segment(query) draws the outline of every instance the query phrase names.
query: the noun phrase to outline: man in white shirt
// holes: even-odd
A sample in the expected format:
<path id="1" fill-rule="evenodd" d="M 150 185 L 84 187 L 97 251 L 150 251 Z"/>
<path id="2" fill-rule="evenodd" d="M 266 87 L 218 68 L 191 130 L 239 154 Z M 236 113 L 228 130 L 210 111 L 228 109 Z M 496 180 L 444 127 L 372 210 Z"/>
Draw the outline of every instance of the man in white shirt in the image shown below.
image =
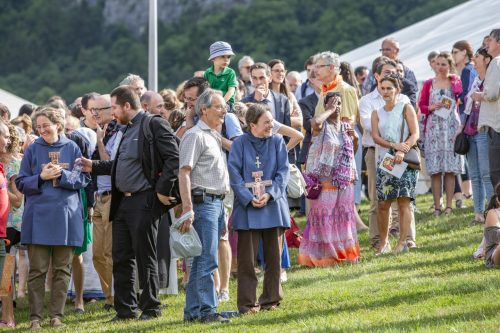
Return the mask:
<path id="1" fill-rule="evenodd" d="M 368 191 L 370 200 L 369 219 L 369 232 L 373 247 L 377 249 L 380 237 L 379 234 L 377 219 L 377 213 L 378 203 L 376 191 L 376 154 L 375 149 L 376 145 L 372 137 L 371 120 L 371 113 L 386 105 L 377 85 L 377 89 L 362 97 L 359 102 L 359 108 L 361 124 L 363 128 L 362 144 L 367 150 L 365 157 L 365 161 L 367 170 L 368 182 Z M 397 74 L 396 63 L 392 60 L 385 60 L 379 64 L 374 75 L 377 82 L 383 77 L 390 74 Z M 415 221 L 413 211 L 411 221 L 410 232 L 407 238 L 409 247 L 415 247 Z M 398 223 L 399 221 L 397 209 L 397 204 L 392 204 L 392 217 L 391 230 L 398 230 Z M 398 102 L 410 103 L 409 98 L 401 93 L 398 97 Z"/>

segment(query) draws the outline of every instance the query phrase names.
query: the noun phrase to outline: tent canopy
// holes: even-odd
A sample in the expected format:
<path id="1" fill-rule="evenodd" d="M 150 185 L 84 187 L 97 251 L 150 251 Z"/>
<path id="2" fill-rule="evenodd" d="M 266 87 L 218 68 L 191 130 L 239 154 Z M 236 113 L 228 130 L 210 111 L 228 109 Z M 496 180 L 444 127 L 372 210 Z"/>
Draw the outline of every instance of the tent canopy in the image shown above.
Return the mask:
<path id="1" fill-rule="evenodd" d="M 421 82 L 434 75 L 427 61 L 427 55 L 432 51 L 451 51 L 453 44 L 460 40 L 469 40 L 475 50 L 481 46 L 484 36 L 488 35 L 494 28 L 500 28 L 500 0 L 472 0 L 435 15 L 389 35 L 383 37 L 340 56 L 341 60 L 349 62 L 355 68 L 362 65 L 371 68 L 372 61 L 380 54 L 379 50 L 384 39 L 390 37 L 396 38 L 400 45 L 399 57 L 408 67 L 414 71 L 417 81 Z"/>
<path id="2" fill-rule="evenodd" d="M 34 104 L 13 94 L 4 90 L 0 89 L 0 103 L 1 103 L 7 106 L 11 114 L 11 119 L 17 117 L 20 107 L 25 104 Z"/>

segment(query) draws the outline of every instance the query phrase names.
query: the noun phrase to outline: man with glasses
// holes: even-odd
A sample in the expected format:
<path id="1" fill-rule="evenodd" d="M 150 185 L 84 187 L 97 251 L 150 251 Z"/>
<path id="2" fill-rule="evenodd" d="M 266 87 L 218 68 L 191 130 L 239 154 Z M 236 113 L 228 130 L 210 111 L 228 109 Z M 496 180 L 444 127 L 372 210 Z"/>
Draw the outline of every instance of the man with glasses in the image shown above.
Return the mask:
<path id="1" fill-rule="evenodd" d="M 159 93 L 152 91 L 146 91 L 141 97 L 140 99 L 142 108 L 147 112 L 151 114 L 162 115 L 166 110 L 164 101 L 162 97 Z"/>
<path id="2" fill-rule="evenodd" d="M 219 301 L 229 301 L 229 282 L 231 266 L 231 250 L 227 231 L 220 238 L 218 248 L 218 253 L 219 263 L 218 272 L 219 282 L 216 286 Z M 186 82 L 184 92 L 184 101 L 187 108 L 186 126 L 189 129 L 195 126 L 199 118 L 196 114 L 194 108 L 198 99 L 208 88 L 208 81 L 203 78 L 194 77 Z M 234 139 L 243 134 L 239 121 L 234 113 L 226 113 L 224 117 L 224 122 L 220 128 L 222 145 L 223 149 L 228 153 Z M 227 229 L 228 219 L 232 211 L 233 201 L 233 196 L 231 190 L 224 200 L 224 206 L 226 215 L 225 222 Z"/>
<path id="3" fill-rule="evenodd" d="M 250 74 L 250 68 L 254 63 L 254 61 L 250 56 L 246 55 L 239 60 L 238 64 L 239 74 L 240 74 L 239 79 L 240 79 L 244 82 L 246 90 L 246 95 L 243 97 L 246 97 L 252 93 L 254 89 L 251 83 Z"/>
<path id="4" fill-rule="evenodd" d="M 97 127 L 96 121 L 95 120 L 92 114 L 89 109 L 88 102 L 89 100 L 98 96 L 99 94 L 95 92 L 91 92 L 83 95 L 81 101 L 81 110 L 83 114 L 84 118 L 80 120 L 80 126 L 89 128 L 95 131 Z"/>
<path id="5" fill-rule="evenodd" d="M 392 60 L 398 61 L 398 57 L 400 50 L 399 46 L 399 42 L 395 39 L 391 37 L 392 38 L 387 38 L 383 40 L 380 51 L 384 57 L 385 56 Z M 408 80 L 414 83 L 415 87 L 417 87 L 417 81 L 415 76 L 412 70 L 407 67 L 403 63 L 404 71 L 404 77 Z"/>
<path id="6" fill-rule="evenodd" d="M 339 55 L 330 51 L 326 51 L 316 55 L 314 58 L 314 72 L 315 78 L 322 82 L 321 91 L 317 105 L 316 104 L 315 114 L 319 115 L 325 112 L 324 105 L 324 98 L 328 92 L 338 92 L 341 96 L 341 111 L 340 116 L 342 121 L 347 121 L 353 126 L 354 126 L 358 112 L 358 102 L 356 90 L 351 86 L 342 80 L 339 74 L 340 66 L 340 60 Z"/>
<path id="7" fill-rule="evenodd" d="M 217 250 L 220 237 L 225 227 L 224 210 L 223 200 L 229 191 L 229 181 L 226 158 L 222 145 L 222 139 L 217 130 L 222 126 L 226 112 L 226 104 L 221 92 L 208 88 L 198 97 L 195 107 L 195 112 L 199 119 L 196 125 L 187 131 L 181 139 L 179 165 L 179 185 L 182 202 L 182 216 L 188 216 L 179 231 L 185 232 L 194 227 L 200 238 L 203 249 L 201 255 L 194 258 L 188 284 L 186 288 L 186 304 L 184 310 L 184 321 L 199 321 L 206 323 L 213 322 L 225 323 L 230 321 L 216 312 L 217 302 L 214 280 L 214 271 L 218 268 L 217 257 Z"/>
<path id="8" fill-rule="evenodd" d="M 111 177 L 108 175 L 93 177 L 97 185 L 97 190 L 95 194 L 95 205 L 92 219 L 93 223 L 93 264 L 99 278 L 103 292 L 106 298 L 104 306 L 105 311 L 109 311 L 113 306 L 114 302 L 112 292 L 112 225 L 109 221 L 109 215 L 111 199 Z M 114 118 L 111 108 L 111 100 L 109 95 L 101 95 L 88 100 L 88 106 L 97 124 L 97 148 L 92 157 L 93 160 L 97 160 L 106 161 L 114 159 L 114 148 L 117 141 L 118 134 L 121 127 Z"/>

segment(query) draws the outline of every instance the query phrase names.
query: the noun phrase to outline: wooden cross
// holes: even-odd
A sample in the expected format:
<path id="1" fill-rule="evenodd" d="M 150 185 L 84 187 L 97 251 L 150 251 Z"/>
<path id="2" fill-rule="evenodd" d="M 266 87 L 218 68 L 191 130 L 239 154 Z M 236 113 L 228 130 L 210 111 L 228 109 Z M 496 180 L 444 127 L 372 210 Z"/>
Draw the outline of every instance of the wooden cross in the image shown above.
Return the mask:
<path id="1" fill-rule="evenodd" d="M 258 167 L 256 168 L 260 168 L 261 163 L 262 164 L 259 159 L 259 156 L 256 156 L 256 160 L 255 165 Z"/>
<path id="2" fill-rule="evenodd" d="M 60 153 L 61 152 L 49 152 L 48 154 L 52 164 L 58 165 L 62 167 L 64 169 L 69 169 L 69 163 L 59 163 Z M 57 179 L 53 179 L 53 185 L 54 187 L 58 187 L 59 185 L 59 179 L 55 178 Z M 45 165 L 47 164 L 42 164 L 42 169 Z"/>
<path id="3" fill-rule="evenodd" d="M 265 187 L 268 186 L 272 185 L 272 180 L 262 180 L 263 172 L 264 171 L 254 171 L 256 172 L 252 172 L 252 177 L 256 180 L 253 182 L 249 183 L 245 183 L 245 187 L 253 189 L 252 190 L 253 195 L 256 199 L 260 199 L 266 192 L 265 191 Z"/>

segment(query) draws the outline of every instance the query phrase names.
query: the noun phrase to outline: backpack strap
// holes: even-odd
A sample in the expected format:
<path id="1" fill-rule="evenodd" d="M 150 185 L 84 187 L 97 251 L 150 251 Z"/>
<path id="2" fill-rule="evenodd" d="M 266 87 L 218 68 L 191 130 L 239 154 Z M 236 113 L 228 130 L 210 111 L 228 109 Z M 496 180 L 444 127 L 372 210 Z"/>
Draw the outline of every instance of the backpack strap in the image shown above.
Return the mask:
<path id="1" fill-rule="evenodd" d="M 149 146 L 151 165 L 149 179 L 150 177 L 150 182 L 154 182 L 156 174 L 155 173 L 156 160 L 155 155 L 156 157 L 155 150 L 156 152 L 154 141 L 154 134 L 152 128 L 152 120 L 156 117 L 161 117 L 158 115 L 153 115 L 147 114 L 142 120 L 142 129 L 145 140 L 148 142 Z"/>

